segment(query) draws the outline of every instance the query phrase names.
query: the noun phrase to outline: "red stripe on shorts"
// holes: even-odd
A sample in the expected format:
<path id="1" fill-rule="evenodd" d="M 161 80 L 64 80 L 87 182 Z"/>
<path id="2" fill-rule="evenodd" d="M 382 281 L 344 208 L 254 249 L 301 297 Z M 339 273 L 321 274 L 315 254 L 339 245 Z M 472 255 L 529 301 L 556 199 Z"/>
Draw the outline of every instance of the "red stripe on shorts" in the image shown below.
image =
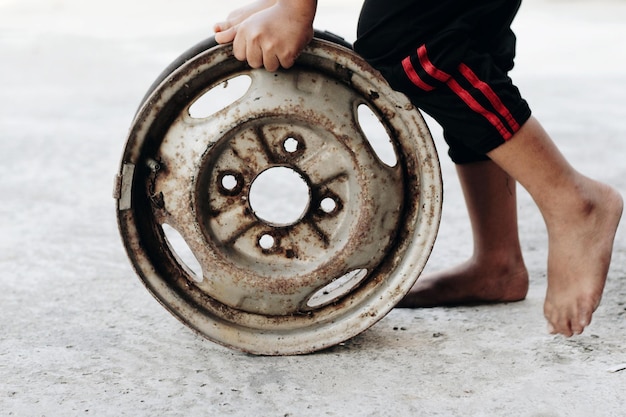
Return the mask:
<path id="1" fill-rule="evenodd" d="M 505 141 L 509 139 L 513 136 L 512 135 L 497 115 L 487 109 L 483 106 L 472 96 L 470 92 L 465 89 L 455 80 L 452 77 L 447 83 L 450 89 L 466 103 L 470 109 L 486 118 L 498 131 Z"/>
<path id="2" fill-rule="evenodd" d="M 428 57 L 427 49 L 424 44 L 417 49 L 417 55 L 421 66 L 428 75 L 437 80 L 444 83 L 472 110 L 478 114 L 482 115 L 491 125 L 495 127 L 504 140 L 510 139 L 513 135 L 501 120 L 500 116 L 505 120 L 514 133 L 519 129 L 519 125 L 508 109 L 488 84 L 478 78 L 478 76 L 468 67 L 464 64 L 460 64 L 459 71 L 464 78 L 475 88 L 485 96 L 499 115 L 487 109 L 473 96 L 471 92 L 462 87 L 451 75 L 437 68 Z M 435 88 L 428 84 L 421 79 L 414 67 L 409 56 L 402 61 L 402 65 L 407 76 L 416 86 L 426 91 L 431 91 Z"/>
<path id="3" fill-rule="evenodd" d="M 452 77 L 445 72 L 438 69 L 430 60 L 427 53 L 426 47 L 427 46 L 423 45 L 418 48 L 417 52 L 420 63 L 426 72 L 431 76 L 441 82 L 446 82 Z"/>
<path id="4" fill-rule="evenodd" d="M 516 132 L 521 128 L 509 110 L 500 99 L 493 89 L 486 83 L 478 78 L 478 77 L 466 64 L 461 64 L 459 67 L 460 72 L 471 84 L 474 87 L 481 91 L 489 101 L 497 112 L 503 117 L 513 131 Z"/>
<path id="5" fill-rule="evenodd" d="M 434 90 L 434 87 L 430 85 L 423 81 L 416 71 L 411 61 L 410 57 L 406 57 L 402 62 L 402 65 L 407 76 L 411 81 L 414 84 L 418 87 L 426 91 L 430 91 Z"/>

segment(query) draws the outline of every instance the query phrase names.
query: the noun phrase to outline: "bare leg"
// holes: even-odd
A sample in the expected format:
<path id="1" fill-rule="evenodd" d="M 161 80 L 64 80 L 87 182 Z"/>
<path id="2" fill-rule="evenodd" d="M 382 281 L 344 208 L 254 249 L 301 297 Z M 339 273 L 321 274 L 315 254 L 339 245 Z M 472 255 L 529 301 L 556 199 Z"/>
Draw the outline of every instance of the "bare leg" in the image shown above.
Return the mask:
<path id="1" fill-rule="evenodd" d="M 511 140 L 489 153 L 490 158 L 507 173 L 525 187 L 538 205 L 547 226 L 549 239 L 548 268 L 548 284 L 544 310 L 551 332 L 569 336 L 582 333 L 600 302 L 610 264 L 615 233 L 623 210 L 623 201 L 620 195 L 610 187 L 581 175 L 567 162 L 538 122 L 532 117 Z M 481 267 L 480 263 L 486 264 L 507 258 L 496 253 L 488 241 L 499 241 L 515 257 L 519 255 L 518 266 L 524 267 L 519 249 L 510 243 L 517 239 L 516 217 L 508 218 L 502 213 L 509 213 L 515 198 L 504 199 L 506 194 L 497 191 L 498 175 L 492 166 L 467 166 L 458 168 L 474 232 L 475 253 L 469 261 L 459 267 L 436 275 L 421 278 L 398 307 L 412 307 L 494 301 L 513 301 L 516 297 L 493 295 L 505 286 L 515 288 L 520 300 L 525 296 L 528 282 L 525 269 L 515 268 L 516 262 L 510 262 L 510 274 L 496 266 Z M 488 182 L 484 175 L 493 177 Z M 490 275 L 488 271 L 501 271 Z M 484 217 L 479 213 L 491 213 Z"/>
<path id="2" fill-rule="evenodd" d="M 398 307 L 428 307 L 442 305 L 455 305 L 471 303 L 517 301 L 525 298 L 528 288 L 528 274 L 523 261 L 518 235 L 516 187 L 516 182 L 492 161 L 486 161 L 477 163 L 457 166 L 457 170 L 464 193 L 474 237 L 474 253 L 468 261 L 454 268 L 420 278 L 406 297 L 399 303 Z"/>
<path id="3" fill-rule="evenodd" d="M 490 158 L 524 186 L 535 201 L 544 218 L 547 227 L 549 240 L 548 263 L 548 283 L 544 311 L 552 332 L 568 336 L 581 333 L 591 320 L 592 314 L 598 306 L 602 295 L 610 263 L 615 233 L 622 213 L 623 203 L 621 196 L 611 187 L 588 178 L 575 171 L 562 155 L 538 122 L 532 117 L 511 140 L 489 153 Z"/>

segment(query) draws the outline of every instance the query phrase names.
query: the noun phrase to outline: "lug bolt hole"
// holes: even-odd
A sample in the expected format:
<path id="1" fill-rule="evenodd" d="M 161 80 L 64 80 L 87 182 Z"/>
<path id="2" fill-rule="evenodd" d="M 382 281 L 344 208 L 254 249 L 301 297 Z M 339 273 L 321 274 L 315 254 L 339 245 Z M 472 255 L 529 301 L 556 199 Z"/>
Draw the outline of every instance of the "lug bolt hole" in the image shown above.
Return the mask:
<path id="1" fill-rule="evenodd" d="M 219 176 L 218 181 L 219 189 L 222 194 L 229 195 L 236 195 L 240 193 L 243 187 L 243 178 L 241 174 L 232 172 L 224 172 Z"/>
<path id="2" fill-rule="evenodd" d="M 277 241 L 275 237 L 269 234 L 264 234 L 262 235 L 261 235 L 258 241 L 259 247 L 265 251 L 269 251 L 273 249 L 277 246 Z"/>
<path id="3" fill-rule="evenodd" d="M 221 183 L 225 190 L 231 191 L 237 187 L 238 183 L 236 177 L 233 175 L 225 175 L 222 179 Z"/>
<path id="4" fill-rule="evenodd" d="M 326 197 L 321 201 L 320 206 L 321 210 L 326 214 L 330 214 L 334 213 L 337 209 L 337 203 L 334 199 L 330 197 Z"/>
<path id="5" fill-rule="evenodd" d="M 283 149 L 288 153 L 293 154 L 301 150 L 302 146 L 302 145 L 298 139 L 291 137 L 288 138 L 283 141 Z"/>

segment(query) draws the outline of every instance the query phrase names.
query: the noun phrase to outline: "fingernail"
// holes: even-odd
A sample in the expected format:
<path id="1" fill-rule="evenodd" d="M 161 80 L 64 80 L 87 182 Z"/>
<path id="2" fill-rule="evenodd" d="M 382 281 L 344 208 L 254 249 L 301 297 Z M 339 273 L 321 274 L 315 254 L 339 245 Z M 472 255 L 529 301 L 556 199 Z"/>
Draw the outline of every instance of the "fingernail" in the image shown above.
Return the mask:
<path id="1" fill-rule="evenodd" d="M 552 324 L 548 323 L 547 328 L 548 333 L 551 334 L 555 334 L 556 332 L 554 326 Z"/>

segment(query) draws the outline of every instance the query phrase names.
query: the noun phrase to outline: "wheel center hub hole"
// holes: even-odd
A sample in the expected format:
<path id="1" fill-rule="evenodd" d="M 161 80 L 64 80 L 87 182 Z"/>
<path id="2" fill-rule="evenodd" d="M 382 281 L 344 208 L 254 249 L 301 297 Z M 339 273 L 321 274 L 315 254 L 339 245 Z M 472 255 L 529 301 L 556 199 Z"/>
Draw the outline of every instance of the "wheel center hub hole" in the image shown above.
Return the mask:
<path id="1" fill-rule="evenodd" d="M 250 205 L 256 216 L 264 222 L 277 226 L 287 226 L 295 224 L 300 221 L 309 207 L 311 190 L 307 183 L 297 171 L 287 167 L 272 167 L 260 173 L 250 186 L 249 200 Z"/>

